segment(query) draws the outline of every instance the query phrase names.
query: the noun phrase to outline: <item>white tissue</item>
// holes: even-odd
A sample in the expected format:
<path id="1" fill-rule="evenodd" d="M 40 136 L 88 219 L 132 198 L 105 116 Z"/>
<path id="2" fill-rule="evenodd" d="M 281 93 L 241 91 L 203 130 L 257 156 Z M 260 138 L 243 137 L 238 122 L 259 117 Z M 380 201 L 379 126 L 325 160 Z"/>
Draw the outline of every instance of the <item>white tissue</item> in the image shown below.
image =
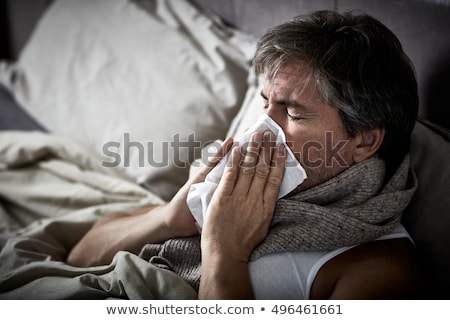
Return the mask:
<path id="1" fill-rule="evenodd" d="M 277 123 L 268 116 L 264 114 L 259 118 L 257 122 L 240 137 L 237 142 L 241 146 L 248 142 L 253 132 L 263 132 L 269 130 L 275 134 L 277 145 L 281 143 L 285 144 L 287 153 L 286 158 L 286 164 L 283 178 L 278 195 L 278 199 L 286 195 L 293 190 L 307 178 L 306 172 L 297 160 L 291 150 L 286 144 L 286 139 L 284 133 Z M 195 220 L 200 232 L 202 227 L 204 218 L 209 203 L 214 193 L 223 174 L 229 155 L 228 153 L 206 177 L 204 182 L 193 184 L 190 189 L 187 198 L 187 204 Z"/>

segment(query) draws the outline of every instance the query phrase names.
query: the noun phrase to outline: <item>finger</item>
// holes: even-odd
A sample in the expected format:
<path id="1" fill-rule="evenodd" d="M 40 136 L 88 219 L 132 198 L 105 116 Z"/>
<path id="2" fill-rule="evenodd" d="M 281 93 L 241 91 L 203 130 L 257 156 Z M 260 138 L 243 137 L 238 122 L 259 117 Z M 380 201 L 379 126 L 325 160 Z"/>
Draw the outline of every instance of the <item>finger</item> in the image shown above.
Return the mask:
<path id="1" fill-rule="evenodd" d="M 254 132 L 251 137 L 245 148 L 245 153 L 244 158 L 241 163 L 238 178 L 236 185 L 236 192 L 244 194 L 248 193 L 249 188 L 255 175 L 256 165 L 259 159 L 260 150 L 263 137 L 261 132 Z"/>
<path id="2" fill-rule="evenodd" d="M 271 169 L 266 182 L 264 192 L 264 199 L 266 199 L 268 203 L 273 203 L 274 206 L 278 196 L 279 189 L 283 179 L 285 168 L 287 151 L 285 145 L 281 143 L 277 147 L 274 151 L 272 155 Z"/>
<path id="3" fill-rule="evenodd" d="M 255 192 L 262 194 L 265 188 L 266 182 L 269 176 L 271 169 L 272 154 L 274 150 L 275 146 L 275 138 L 274 134 L 270 131 L 266 131 L 263 136 L 263 140 L 258 161 L 256 165 L 254 176 L 251 186 L 251 190 Z"/>
<path id="4" fill-rule="evenodd" d="M 216 192 L 214 195 L 218 194 L 218 196 L 227 196 L 232 194 L 234 190 L 239 173 L 240 164 L 242 155 L 241 147 L 237 146 L 231 149 L 231 155 L 229 158 Z"/>
<path id="5" fill-rule="evenodd" d="M 201 167 L 193 179 L 193 182 L 197 182 L 204 181 L 204 180 L 206 176 L 219 162 L 230 150 L 233 144 L 233 138 L 229 137 L 227 137 L 223 143 L 220 146 L 216 153 L 212 156 L 208 157 L 206 164 Z"/>
<path id="6" fill-rule="evenodd" d="M 210 167 L 214 167 L 230 150 L 233 144 L 233 138 L 228 136 L 225 140 L 214 155 L 208 158 L 208 166 Z"/>

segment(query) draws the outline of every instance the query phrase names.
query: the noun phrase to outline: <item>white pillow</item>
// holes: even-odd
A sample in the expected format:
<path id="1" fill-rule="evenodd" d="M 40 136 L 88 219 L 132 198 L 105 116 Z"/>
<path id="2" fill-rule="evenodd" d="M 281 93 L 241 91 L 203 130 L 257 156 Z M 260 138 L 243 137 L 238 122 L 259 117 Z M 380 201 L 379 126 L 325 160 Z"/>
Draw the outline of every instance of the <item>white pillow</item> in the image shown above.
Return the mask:
<path id="1" fill-rule="evenodd" d="M 128 175 L 164 199 L 170 199 L 188 177 L 189 163 L 200 156 L 202 146 L 216 139 L 223 139 L 232 120 L 242 104 L 247 87 L 246 81 L 256 43 L 254 39 L 226 27 L 210 14 L 205 13 L 185 0 L 92 0 L 88 1 L 58 0 L 46 12 L 16 63 L 9 87 L 20 104 L 52 133 L 76 139 L 103 157 L 105 166 L 122 166 Z"/>

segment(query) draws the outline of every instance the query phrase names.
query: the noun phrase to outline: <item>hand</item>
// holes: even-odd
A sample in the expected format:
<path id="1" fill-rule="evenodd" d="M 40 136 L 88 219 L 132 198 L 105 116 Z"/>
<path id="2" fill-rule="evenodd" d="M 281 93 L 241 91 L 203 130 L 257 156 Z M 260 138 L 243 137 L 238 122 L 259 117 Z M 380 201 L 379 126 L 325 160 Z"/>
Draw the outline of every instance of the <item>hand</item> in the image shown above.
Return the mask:
<path id="1" fill-rule="evenodd" d="M 253 299 L 252 287 L 248 271 L 248 260 L 253 250 L 267 235 L 284 171 L 286 159 L 284 145 L 280 145 L 275 148 L 273 141 L 274 135 L 270 132 L 253 134 L 243 161 L 240 147 L 233 148 L 230 159 L 217 189 L 212 198 L 208 208 L 203 226 L 201 243 L 202 253 L 202 273 L 199 290 L 199 299 Z"/>
<path id="2" fill-rule="evenodd" d="M 186 203 L 188 193 L 192 184 L 203 182 L 207 175 L 222 158 L 228 153 L 231 148 L 233 143 L 233 139 L 229 137 L 223 143 L 215 155 L 208 159 L 208 163 L 201 168 L 192 178 L 188 180 L 185 184 L 165 207 L 167 211 L 165 222 L 168 228 L 174 231 L 178 237 L 186 237 L 198 234 L 198 231 L 195 225 L 195 221 Z"/>
<path id="3" fill-rule="evenodd" d="M 246 262 L 254 249 L 266 236 L 268 232 L 284 170 L 286 158 L 285 146 L 281 144 L 275 148 L 274 142 L 275 138 L 273 132 L 267 131 L 263 134 L 259 132 L 252 135 L 243 160 L 241 161 L 242 155 L 240 147 L 234 147 L 230 159 L 220 183 L 212 199 L 207 211 L 202 233 L 202 250 L 213 252 Z"/>

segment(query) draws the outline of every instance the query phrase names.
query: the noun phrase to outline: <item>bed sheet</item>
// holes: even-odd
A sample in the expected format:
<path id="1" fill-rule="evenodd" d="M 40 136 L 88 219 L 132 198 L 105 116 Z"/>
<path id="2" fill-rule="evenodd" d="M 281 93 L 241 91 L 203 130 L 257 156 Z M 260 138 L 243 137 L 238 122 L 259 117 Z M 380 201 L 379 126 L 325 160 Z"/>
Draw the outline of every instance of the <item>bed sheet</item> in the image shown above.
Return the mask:
<path id="1" fill-rule="evenodd" d="M 131 210 L 164 202 L 158 197 L 126 178 L 121 171 L 102 167 L 98 158 L 83 147 L 69 139 L 38 132 L 1 132 L 0 137 L 0 233 L 2 250 L 0 254 L 0 299 L 99 299 L 110 298 L 133 299 L 194 299 L 197 293 L 184 281 L 172 272 L 155 267 L 137 256 L 126 252 L 118 252 L 110 265 L 87 268 L 80 268 L 67 265 L 64 261 L 70 249 L 100 216 L 113 212 Z"/>

